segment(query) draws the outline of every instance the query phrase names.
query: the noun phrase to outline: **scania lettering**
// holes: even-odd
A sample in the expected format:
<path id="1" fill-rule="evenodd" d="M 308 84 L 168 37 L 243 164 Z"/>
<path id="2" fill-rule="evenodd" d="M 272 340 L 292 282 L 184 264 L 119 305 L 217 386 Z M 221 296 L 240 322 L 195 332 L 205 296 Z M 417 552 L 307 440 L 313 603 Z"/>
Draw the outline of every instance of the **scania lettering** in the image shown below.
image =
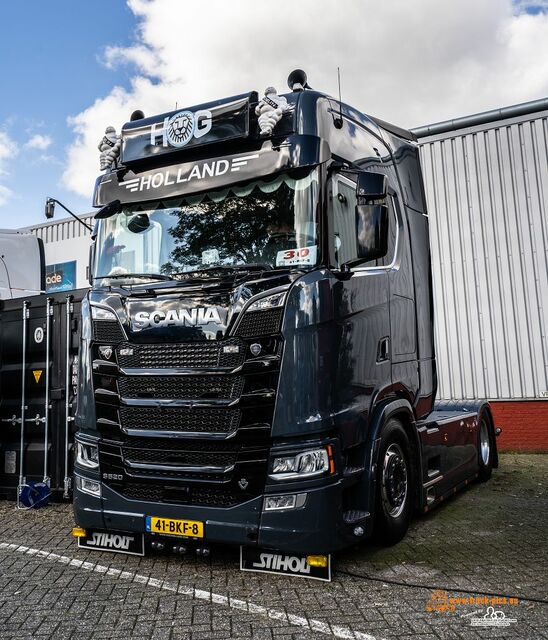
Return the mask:
<path id="1" fill-rule="evenodd" d="M 172 325 L 175 326 L 191 326 L 204 325 L 213 322 L 221 325 L 221 320 L 219 312 L 216 308 L 198 309 L 192 309 L 170 310 L 166 312 L 154 312 L 150 313 L 145 311 L 136 312 L 134 320 L 134 327 L 139 328 L 145 328 L 149 326 L 163 327 Z"/>
<path id="2" fill-rule="evenodd" d="M 142 537 L 151 549 L 204 550 L 213 542 L 241 546 L 243 568 L 306 573 L 306 558 L 313 558 L 312 574 L 322 580 L 331 574 L 326 559 L 331 552 L 373 537 L 383 544 L 394 544 L 404 536 L 414 512 L 426 512 L 474 479 L 487 480 L 497 463 L 494 423 L 488 403 L 480 401 L 435 405 L 437 377 L 433 335 L 433 312 L 428 223 L 418 148 L 412 133 L 365 114 L 307 86 L 303 71 L 290 74 L 290 91 L 281 96 L 270 86 L 263 97 L 253 92 L 150 117 L 137 110 L 100 162 L 106 169 L 95 186 L 96 225 L 90 259 L 92 286 L 84 302 L 78 396 L 75 516 L 80 529 L 121 532 Z M 200 540 L 183 527 L 170 533 L 169 521 L 195 523 Z M 170 126 L 179 144 L 170 143 Z"/>

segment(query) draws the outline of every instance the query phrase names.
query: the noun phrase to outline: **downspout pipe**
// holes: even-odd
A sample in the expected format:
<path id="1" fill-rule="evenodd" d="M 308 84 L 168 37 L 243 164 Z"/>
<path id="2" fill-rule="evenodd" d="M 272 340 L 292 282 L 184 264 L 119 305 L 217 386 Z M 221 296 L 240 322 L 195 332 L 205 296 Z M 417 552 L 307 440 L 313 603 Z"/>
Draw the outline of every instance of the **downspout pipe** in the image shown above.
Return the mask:
<path id="1" fill-rule="evenodd" d="M 411 129 L 411 131 L 419 138 L 435 135 L 492 122 L 530 114 L 546 110 L 548 110 L 548 98 L 544 98 L 528 102 L 483 112 L 471 115 L 444 121 Z"/>

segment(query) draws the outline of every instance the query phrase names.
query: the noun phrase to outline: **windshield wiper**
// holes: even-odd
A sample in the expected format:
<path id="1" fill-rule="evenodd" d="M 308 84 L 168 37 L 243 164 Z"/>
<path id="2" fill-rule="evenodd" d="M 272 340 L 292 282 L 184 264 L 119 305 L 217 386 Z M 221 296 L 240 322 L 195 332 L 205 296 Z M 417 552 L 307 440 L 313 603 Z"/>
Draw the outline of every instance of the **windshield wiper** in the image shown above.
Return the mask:
<path id="1" fill-rule="evenodd" d="M 200 273 L 212 273 L 219 271 L 229 273 L 252 271 L 257 271 L 272 270 L 272 266 L 266 263 L 247 263 L 249 264 L 229 265 L 211 265 L 211 266 L 194 269 L 184 272 L 180 272 L 172 274 L 174 276 L 189 276 Z"/>
<path id="2" fill-rule="evenodd" d="M 115 279 L 127 278 L 128 279 L 134 278 L 145 279 L 154 279 L 158 280 L 169 281 L 173 279 L 172 277 L 162 274 L 154 274 L 132 273 L 128 273 L 126 274 L 116 274 L 101 276 L 97 276 L 93 278 L 94 280 Z"/>

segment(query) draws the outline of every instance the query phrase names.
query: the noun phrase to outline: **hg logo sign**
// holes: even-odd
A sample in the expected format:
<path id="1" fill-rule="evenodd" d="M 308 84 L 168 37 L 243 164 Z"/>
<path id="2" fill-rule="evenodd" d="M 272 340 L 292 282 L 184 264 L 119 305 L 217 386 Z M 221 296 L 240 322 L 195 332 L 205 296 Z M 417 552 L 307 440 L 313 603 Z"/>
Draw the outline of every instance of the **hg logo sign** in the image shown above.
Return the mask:
<path id="1" fill-rule="evenodd" d="M 194 112 L 184 110 L 170 117 L 166 117 L 162 123 L 155 123 L 151 125 L 150 136 L 150 145 L 157 145 L 157 140 L 161 138 L 161 143 L 163 147 L 171 146 L 177 148 L 181 148 L 188 144 L 193 137 L 199 139 L 208 133 L 212 127 L 212 113 L 208 110 L 201 110 Z"/>

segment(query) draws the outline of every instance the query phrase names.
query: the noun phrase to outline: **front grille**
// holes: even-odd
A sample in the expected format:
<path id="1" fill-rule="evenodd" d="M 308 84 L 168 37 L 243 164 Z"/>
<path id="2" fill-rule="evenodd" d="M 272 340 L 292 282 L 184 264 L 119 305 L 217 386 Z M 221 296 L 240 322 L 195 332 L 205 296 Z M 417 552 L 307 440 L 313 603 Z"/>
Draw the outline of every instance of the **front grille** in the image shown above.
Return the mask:
<path id="1" fill-rule="evenodd" d="M 245 338 L 256 337 L 275 334 L 279 332 L 283 308 L 277 309 L 256 311 L 245 313 L 236 331 L 237 335 Z"/>
<path id="2" fill-rule="evenodd" d="M 240 411 L 236 409 L 196 408 L 167 408 L 163 409 L 155 407 L 120 407 L 120 414 L 121 427 L 125 430 L 129 429 L 149 431 L 157 430 L 162 431 L 208 433 L 229 433 L 234 431 L 238 428 L 241 417 Z"/>
<path id="3" fill-rule="evenodd" d="M 263 493 L 268 470 L 269 428 L 274 408 L 273 398 L 278 381 L 278 372 L 273 370 L 230 373 L 244 365 L 248 351 L 247 338 L 260 338 L 266 354 L 276 354 L 283 309 L 274 309 L 246 314 L 240 320 L 235 335 L 226 339 L 167 343 L 130 343 L 127 338 L 120 339 L 123 333 L 121 324 L 103 322 L 104 327 L 94 326 L 94 335 L 104 343 L 115 345 L 117 364 L 125 373 L 95 375 L 96 388 L 107 388 L 102 378 L 113 381 L 107 389 L 120 395 L 122 401 L 98 402 L 98 414 L 105 422 L 104 438 L 100 446 L 101 470 L 105 484 L 129 500 L 167 504 L 230 508 L 258 497 Z M 231 402 L 241 399 L 245 391 L 245 402 L 232 406 Z M 138 369 L 151 375 L 136 375 Z M 178 373 L 169 369 L 181 369 Z"/>
<path id="4" fill-rule="evenodd" d="M 167 344 L 121 344 L 118 350 L 118 362 L 121 368 L 145 368 L 150 369 L 173 368 L 228 368 L 232 369 L 241 366 L 245 360 L 246 344 L 241 340 L 233 338 L 231 339 L 217 342 L 213 341 Z M 237 348 L 237 353 L 230 352 Z M 123 350 L 124 354 L 119 352 Z"/>
<path id="5" fill-rule="evenodd" d="M 117 489 L 126 497 L 131 499 L 154 502 L 168 502 L 182 504 L 191 504 L 220 507 L 229 507 L 241 503 L 247 499 L 252 499 L 253 495 L 238 492 L 230 487 L 193 487 L 187 494 L 183 491 L 170 491 L 169 487 L 155 483 L 140 484 L 142 483 L 130 483 L 123 490 Z"/>
<path id="6" fill-rule="evenodd" d="M 199 376 L 177 377 L 153 377 L 123 377 L 118 380 L 120 396 L 127 398 L 193 400 L 227 400 L 236 399 L 241 396 L 244 385 L 244 378 L 240 376 Z"/>
<path id="7" fill-rule="evenodd" d="M 101 321 L 94 321 L 93 326 L 94 340 L 99 342 L 116 343 L 123 341 L 125 338 L 120 324 L 116 321 L 99 320 Z"/>
<path id="8" fill-rule="evenodd" d="M 205 467 L 228 467 L 235 464 L 237 457 L 237 452 L 233 451 L 224 452 L 212 451 L 197 451 L 161 449 L 135 449 L 128 447 L 122 447 L 122 454 L 125 461 L 133 463 Z"/>

